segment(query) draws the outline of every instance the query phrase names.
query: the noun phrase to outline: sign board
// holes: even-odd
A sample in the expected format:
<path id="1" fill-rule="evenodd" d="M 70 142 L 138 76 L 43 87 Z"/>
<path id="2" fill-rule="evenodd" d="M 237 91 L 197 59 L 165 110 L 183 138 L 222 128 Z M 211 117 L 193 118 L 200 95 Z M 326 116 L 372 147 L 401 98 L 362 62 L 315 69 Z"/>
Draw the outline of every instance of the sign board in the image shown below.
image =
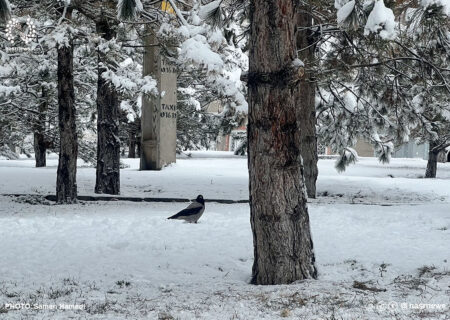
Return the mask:
<path id="1" fill-rule="evenodd" d="M 176 161 L 176 134 L 177 112 L 177 77 L 176 68 L 167 61 L 161 54 L 160 46 L 155 45 L 157 41 L 155 34 L 150 34 L 146 37 L 145 44 L 146 44 L 144 56 L 143 76 L 150 75 L 157 81 L 159 95 L 156 97 L 143 97 L 142 106 L 141 129 L 142 148 L 140 170 L 160 170 L 165 166 Z"/>

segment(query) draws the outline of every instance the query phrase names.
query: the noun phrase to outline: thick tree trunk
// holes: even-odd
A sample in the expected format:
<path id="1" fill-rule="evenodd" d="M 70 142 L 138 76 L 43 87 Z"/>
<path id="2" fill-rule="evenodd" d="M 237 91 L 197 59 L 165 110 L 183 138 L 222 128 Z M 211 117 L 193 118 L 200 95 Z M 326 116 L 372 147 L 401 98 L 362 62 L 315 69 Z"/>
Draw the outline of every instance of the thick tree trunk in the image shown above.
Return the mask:
<path id="1" fill-rule="evenodd" d="M 35 163 L 36 167 L 46 167 L 46 155 L 47 145 L 45 137 L 45 122 L 48 103 L 47 105 L 47 91 L 43 88 L 41 97 L 43 100 L 39 106 L 39 110 L 38 121 L 34 129 L 34 143 L 35 159 Z"/>
<path id="2" fill-rule="evenodd" d="M 300 150 L 300 133 L 296 116 L 298 108 L 308 107 L 299 98 L 298 83 L 293 85 L 287 77 L 296 55 L 295 20 L 295 0 L 251 0 L 250 66 L 248 83 L 249 91 L 249 122 L 248 131 L 251 221 L 254 245 L 254 259 L 252 284 L 281 284 L 307 278 L 315 278 L 317 274 L 314 262 L 313 246 L 310 232 L 309 219 Z"/>
<path id="3" fill-rule="evenodd" d="M 59 161 L 57 173 L 57 185 L 56 189 L 57 203 L 74 203 L 77 199 L 77 187 L 76 180 L 78 145 L 76 127 L 76 112 L 74 104 L 73 58 L 73 42 L 71 39 L 68 47 L 58 48 L 58 93 L 59 115 L 60 148 L 59 153 Z"/>
<path id="4" fill-rule="evenodd" d="M 108 63 L 106 54 L 99 52 L 98 57 L 98 77 L 97 100 L 97 110 L 98 114 L 97 125 L 98 144 L 97 145 L 97 163 L 95 193 L 120 194 L 120 151 L 119 128 L 119 101 L 117 92 L 113 85 L 109 83 L 102 77 L 102 73 L 106 71 L 104 65 Z M 110 40 L 115 36 L 107 21 L 97 22 L 97 32 L 101 34 L 104 39 Z"/>
<path id="5" fill-rule="evenodd" d="M 298 98 L 303 107 L 297 109 L 297 116 L 298 124 L 300 129 L 301 153 L 303 161 L 305 181 L 308 197 L 312 198 L 316 198 L 316 184 L 318 173 L 318 161 L 317 140 L 316 129 L 315 90 L 314 74 L 306 73 L 300 84 L 300 94 Z M 312 26 L 312 15 L 309 8 L 305 6 L 299 6 L 297 13 L 297 26 L 299 29 L 297 33 L 297 45 L 299 58 L 308 66 L 312 64 L 314 60 L 314 55 L 315 47 L 311 29 L 306 29 Z"/>
<path id="6" fill-rule="evenodd" d="M 436 178 L 437 169 L 437 165 L 439 152 L 441 150 L 434 150 L 437 146 L 437 144 L 432 142 L 430 142 L 430 150 L 428 154 L 428 159 L 425 177 L 428 178 Z"/>

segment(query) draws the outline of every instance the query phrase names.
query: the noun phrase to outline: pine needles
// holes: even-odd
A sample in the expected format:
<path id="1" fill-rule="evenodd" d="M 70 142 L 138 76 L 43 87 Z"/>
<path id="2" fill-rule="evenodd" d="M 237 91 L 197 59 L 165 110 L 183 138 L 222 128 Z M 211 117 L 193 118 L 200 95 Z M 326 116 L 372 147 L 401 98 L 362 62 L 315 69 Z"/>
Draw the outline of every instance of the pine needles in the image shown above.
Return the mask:
<path id="1" fill-rule="evenodd" d="M 354 149 L 350 148 L 346 147 L 348 148 L 345 148 L 336 162 L 335 167 L 338 172 L 344 172 L 346 168 L 347 167 L 351 164 L 356 163 L 358 157 L 357 153 Z"/>

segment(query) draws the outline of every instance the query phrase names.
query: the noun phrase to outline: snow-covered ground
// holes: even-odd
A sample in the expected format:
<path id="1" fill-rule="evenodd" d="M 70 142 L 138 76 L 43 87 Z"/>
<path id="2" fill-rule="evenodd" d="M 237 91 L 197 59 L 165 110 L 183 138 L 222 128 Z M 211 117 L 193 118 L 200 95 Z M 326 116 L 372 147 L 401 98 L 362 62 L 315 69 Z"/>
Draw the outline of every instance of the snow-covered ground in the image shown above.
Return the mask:
<path id="1" fill-rule="evenodd" d="M 334 171 L 334 160 L 319 160 L 318 199 L 311 201 L 309 206 L 319 279 L 280 286 L 253 286 L 248 284 L 251 273 L 253 253 L 248 204 L 230 204 L 207 203 L 205 213 L 199 223 L 195 225 L 164 219 L 187 205 L 183 203 L 82 202 L 76 205 L 55 206 L 39 197 L 0 197 L 0 318 L 15 319 L 276 319 L 283 317 L 289 319 L 448 319 L 450 302 L 450 164 L 439 164 L 437 179 L 423 179 L 426 161 L 413 159 L 395 159 L 387 166 L 380 165 L 375 159 L 364 158 L 342 175 Z M 246 199 L 248 195 L 247 159 L 220 153 L 194 153 L 192 158 L 178 159 L 177 164 L 158 172 L 138 172 L 138 160 L 123 159 L 130 167 L 121 171 L 122 194 L 128 196 L 193 198 L 200 192 L 208 199 Z M 0 194 L 54 194 L 56 175 L 56 160 L 50 159 L 47 168 L 33 169 L 33 160 L 0 161 Z M 92 195 L 95 179 L 95 168 L 80 167 L 78 173 L 79 194 Z M 61 304 L 83 305 L 83 310 L 48 310 Z M 30 303 L 19 310 L 11 310 L 11 304 Z M 47 310 L 34 310 L 36 306 Z"/>

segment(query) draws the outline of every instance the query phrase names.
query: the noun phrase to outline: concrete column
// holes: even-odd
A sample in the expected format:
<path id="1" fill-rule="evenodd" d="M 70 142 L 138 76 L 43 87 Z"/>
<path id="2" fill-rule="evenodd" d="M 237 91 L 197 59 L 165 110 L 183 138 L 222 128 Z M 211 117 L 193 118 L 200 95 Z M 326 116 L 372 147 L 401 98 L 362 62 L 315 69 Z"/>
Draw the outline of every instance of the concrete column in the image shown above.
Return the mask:
<path id="1" fill-rule="evenodd" d="M 176 131 L 177 109 L 177 76 L 176 69 L 162 57 L 160 48 L 157 44 L 157 39 L 154 33 L 148 27 L 145 42 L 145 48 L 143 70 L 143 76 L 150 75 L 158 82 L 159 97 L 143 97 L 142 106 L 141 128 L 142 134 L 141 133 L 142 150 L 141 155 L 140 170 L 160 170 L 165 166 L 176 161 Z"/>

